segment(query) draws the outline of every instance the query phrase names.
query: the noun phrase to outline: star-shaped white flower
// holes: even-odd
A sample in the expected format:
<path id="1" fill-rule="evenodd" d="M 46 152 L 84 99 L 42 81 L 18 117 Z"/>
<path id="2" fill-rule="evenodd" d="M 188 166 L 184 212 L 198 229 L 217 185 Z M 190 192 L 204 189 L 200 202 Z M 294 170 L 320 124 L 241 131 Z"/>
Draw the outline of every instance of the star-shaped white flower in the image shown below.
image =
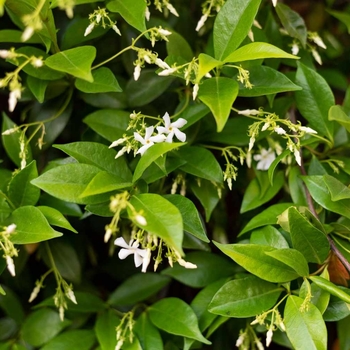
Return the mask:
<path id="1" fill-rule="evenodd" d="M 119 251 L 118 256 L 120 259 L 124 259 L 131 254 L 134 254 L 134 262 L 136 267 L 138 267 L 142 264 L 143 264 L 144 259 L 147 255 L 147 250 L 145 249 L 139 249 L 139 241 L 135 241 L 131 240 L 128 245 L 123 237 L 118 237 L 114 242 L 115 245 L 122 247 L 123 248 Z"/>
<path id="2" fill-rule="evenodd" d="M 268 170 L 271 164 L 275 159 L 276 158 L 275 153 L 270 147 L 267 151 L 265 148 L 262 148 L 259 154 L 254 155 L 254 160 L 258 161 L 257 166 L 257 170 Z"/>
<path id="3" fill-rule="evenodd" d="M 143 155 L 145 151 L 155 143 L 164 142 L 166 138 L 165 135 L 160 134 L 153 136 L 152 135 L 154 131 L 154 126 L 149 126 L 151 127 L 146 128 L 145 137 L 142 137 L 139 133 L 135 132 L 134 133 L 134 138 L 138 141 L 143 145 L 137 152 L 136 154 L 141 154 L 141 156 Z"/>
<path id="4" fill-rule="evenodd" d="M 167 134 L 167 136 L 165 142 L 171 143 L 174 136 L 174 134 L 179 141 L 184 142 L 186 141 L 186 134 L 179 130 L 179 128 L 183 127 L 187 122 L 184 118 L 180 118 L 176 121 L 172 123 L 171 122 L 168 112 L 163 116 L 164 124 L 166 126 L 158 126 L 157 129 L 160 134 Z"/>

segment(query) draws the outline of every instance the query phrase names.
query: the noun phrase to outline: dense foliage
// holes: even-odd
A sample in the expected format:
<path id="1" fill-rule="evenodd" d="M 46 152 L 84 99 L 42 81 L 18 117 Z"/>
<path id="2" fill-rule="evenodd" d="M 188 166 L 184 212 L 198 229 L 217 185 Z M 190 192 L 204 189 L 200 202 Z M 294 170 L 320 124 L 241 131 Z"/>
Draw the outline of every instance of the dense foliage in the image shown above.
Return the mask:
<path id="1" fill-rule="evenodd" d="M 348 286 L 350 267 L 350 90 L 349 86 L 350 6 L 347 1 L 207 0 L 0 0 L 0 98 L 2 129 L 0 152 L 0 350 L 14 349 L 141 350 L 286 348 L 306 350 L 349 349 L 350 293 Z"/>

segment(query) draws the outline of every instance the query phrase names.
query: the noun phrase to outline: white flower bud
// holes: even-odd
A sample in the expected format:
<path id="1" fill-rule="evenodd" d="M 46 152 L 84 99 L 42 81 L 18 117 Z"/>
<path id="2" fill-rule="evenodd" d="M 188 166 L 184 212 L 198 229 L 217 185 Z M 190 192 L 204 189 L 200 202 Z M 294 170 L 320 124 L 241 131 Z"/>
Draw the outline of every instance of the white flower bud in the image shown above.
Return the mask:
<path id="1" fill-rule="evenodd" d="M 22 32 L 21 40 L 24 42 L 30 39 L 31 37 L 34 33 L 34 28 L 29 26 L 30 27 L 26 27 L 23 33 Z"/>
<path id="2" fill-rule="evenodd" d="M 299 47 L 297 43 L 293 43 L 291 50 L 293 55 L 297 55 L 299 52 Z"/>
<path id="3" fill-rule="evenodd" d="M 164 69 L 170 69 L 170 67 L 167 63 L 162 60 L 158 58 L 155 60 L 155 64 L 161 68 Z"/>
<path id="4" fill-rule="evenodd" d="M 176 261 L 179 263 L 179 264 L 187 269 L 193 269 L 197 268 L 197 265 L 193 264 L 194 263 L 186 262 L 184 259 L 180 258 Z"/>
<path id="5" fill-rule="evenodd" d="M 139 79 L 141 71 L 141 67 L 140 65 L 136 65 L 133 73 L 134 79 L 136 82 Z"/>
<path id="6" fill-rule="evenodd" d="M 66 293 L 67 298 L 71 300 L 74 304 L 77 304 L 76 298 L 74 293 L 72 289 L 68 289 Z"/>
<path id="7" fill-rule="evenodd" d="M 21 90 L 18 88 L 17 88 L 10 92 L 9 97 L 8 103 L 9 107 L 9 111 L 12 112 L 13 112 L 16 106 L 17 102 L 18 99 L 21 98 Z"/>
<path id="8" fill-rule="evenodd" d="M 117 146 L 125 142 L 126 140 L 126 138 L 119 138 L 119 139 L 113 142 L 109 147 L 110 148 L 116 147 Z"/>
<path id="9" fill-rule="evenodd" d="M 145 13 L 145 17 L 148 22 L 150 18 L 150 12 L 148 7 L 146 7 Z"/>
<path id="10" fill-rule="evenodd" d="M 13 259 L 9 256 L 6 256 L 6 258 L 7 268 L 10 273 L 14 278 L 15 275 L 15 267 Z"/>
<path id="11" fill-rule="evenodd" d="M 165 29 L 161 28 L 159 28 L 158 31 L 159 34 L 163 36 L 168 36 L 172 34 L 173 33 Z"/>
<path id="12" fill-rule="evenodd" d="M 277 134 L 282 135 L 286 134 L 286 132 L 283 128 L 279 127 L 275 127 L 274 130 Z"/>
<path id="13" fill-rule="evenodd" d="M 148 55 L 144 55 L 143 57 L 145 61 L 149 64 L 151 64 L 152 63 L 150 57 Z"/>
<path id="14" fill-rule="evenodd" d="M 59 316 L 61 321 L 63 322 L 64 320 L 64 307 L 61 305 L 59 308 Z"/>
<path id="15" fill-rule="evenodd" d="M 40 58 L 36 58 L 31 62 L 34 67 L 39 68 L 43 66 L 43 60 Z"/>
<path id="16" fill-rule="evenodd" d="M 273 5 L 275 8 L 277 4 L 277 0 L 272 0 Z"/>
<path id="17" fill-rule="evenodd" d="M 117 34 L 121 36 L 121 33 L 118 27 L 114 24 L 112 27 L 112 28 Z"/>
<path id="18" fill-rule="evenodd" d="M 5 230 L 6 234 L 11 234 L 15 232 L 17 226 L 15 225 L 17 224 L 11 224 L 5 228 L 7 229 Z"/>
<path id="19" fill-rule="evenodd" d="M 248 151 L 249 153 L 252 149 L 254 145 L 255 141 L 255 137 L 251 137 L 249 143 Z"/>
<path id="20" fill-rule="evenodd" d="M 10 51 L 6 50 L 0 50 L 0 58 L 7 59 L 5 58 L 9 58 L 10 54 Z"/>
<path id="21" fill-rule="evenodd" d="M 84 35 L 85 36 L 89 35 L 93 30 L 95 25 L 95 24 L 93 21 L 86 29 Z"/>
<path id="22" fill-rule="evenodd" d="M 198 32 L 204 25 L 208 17 L 208 16 L 209 15 L 206 14 L 202 15 L 202 16 L 198 22 L 195 30 Z"/>
<path id="23" fill-rule="evenodd" d="M 17 131 L 16 130 L 15 128 L 11 128 L 11 129 L 6 130 L 1 134 L 4 135 L 9 135 Z"/>
<path id="24" fill-rule="evenodd" d="M 101 14 L 97 14 L 96 19 L 96 23 L 99 24 L 101 20 L 102 17 Z"/>
<path id="25" fill-rule="evenodd" d="M 243 343 L 245 339 L 245 333 L 241 334 L 237 340 L 235 345 L 237 346 L 235 347 L 240 347 Z"/>
<path id="26" fill-rule="evenodd" d="M 262 131 L 263 131 L 267 130 L 270 125 L 270 123 L 269 122 L 265 122 L 261 130 Z"/>
<path id="27" fill-rule="evenodd" d="M 167 8 L 170 12 L 171 13 L 176 16 L 179 17 L 179 15 L 175 8 L 169 3 L 167 4 Z"/>
<path id="28" fill-rule="evenodd" d="M 192 94 L 193 100 L 195 100 L 198 94 L 199 89 L 199 85 L 197 84 L 195 84 L 193 88 L 193 92 Z"/>
<path id="29" fill-rule="evenodd" d="M 170 69 L 166 69 L 158 73 L 159 76 L 168 76 L 177 71 L 177 69 L 175 68 L 168 68 Z"/>
<path id="30" fill-rule="evenodd" d="M 259 110 L 253 109 L 245 109 L 247 110 L 238 111 L 239 116 L 240 115 L 249 116 L 254 115 L 252 116 L 257 115 L 261 112 Z"/>
<path id="31" fill-rule="evenodd" d="M 269 346 L 271 343 L 273 335 L 273 333 L 272 329 L 269 329 L 266 335 L 266 347 L 270 347 Z"/>
<path id="32" fill-rule="evenodd" d="M 296 160 L 296 161 L 300 167 L 301 165 L 301 158 L 299 150 L 295 149 L 294 152 L 294 156 Z"/>
<path id="33" fill-rule="evenodd" d="M 313 49 L 311 52 L 314 58 L 318 64 L 322 65 L 322 60 L 318 52 L 316 51 L 318 50 Z"/>
<path id="34" fill-rule="evenodd" d="M 41 286 L 40 285 L 36 285 L 32 292 L 28 301 L 30 303 L 36 298 L 40 291 Z"/>
<path id="35" fill-rule="evenodd" d="M 127 147 L 126 146 L 124 147 L 119 151 L 115 157 L 115 159 L 119 158 L 120 157 L 127 151 Z"/>
<path id="36" fill-rule="evenodd" d="M 138 213 L 135 217 L 135 221 L 139 224 L 143 226 L 147 225 L 147 221 L 146 221 L 145 217 L 139 214 Z"/>
<path id="37" fill-rule="evenodd" d="M 299 128 L 300 130 L 306 132 L 304 133 L 313 134 L 318 134 L 316 133 L 318 132 L 313 129 L 309 127 L 301 126 Z"/>

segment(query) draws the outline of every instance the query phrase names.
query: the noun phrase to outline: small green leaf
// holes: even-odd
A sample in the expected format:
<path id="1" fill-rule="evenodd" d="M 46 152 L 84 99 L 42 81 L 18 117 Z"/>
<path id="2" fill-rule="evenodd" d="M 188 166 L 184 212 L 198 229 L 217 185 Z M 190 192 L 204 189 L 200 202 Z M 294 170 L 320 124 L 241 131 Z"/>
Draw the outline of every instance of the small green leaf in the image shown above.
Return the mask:
<path id="1" fill-rule="evenodd" d="M 43 215 L 39 209 L 33 206 L 25 206 L 17 209 L 13 212 L 8 220 L 12 223 L 16 224 L 16 234 L 11 236 L 11 241 L 16 244 L 22 244 L 35 243 L 51 239 L 57 237 L 62 236 L 62 234 L 52 229 L 44 215 Z"/>
<path id="2" fill-rule="evenodd" d="M 308 310 L 301 310 L 304 300 L 296 296 L 292 295 L 288 297 L 284 312 L 284 321 L 286 328 L 287 335 L 292 344 L 295 349 L 326 350 L 327 348 L 327 330 L 322 315 L 315 305 L 308 303 Z"/>
<path id="3" fill-rule="evenodd" d="M 215 314 L 224 316 L 241 318 L 250 317 L 260 314 L 274 306 L 278 299 L 283 289 L 274 284 L 253 276 L 246 277 L 227 282 L 215 295 L 209 305 L 209 311 Z"/>
<path id="4" fill-rule="evenodd" d="M 327 10 L 330 14 L 339 20 L 346 25 L 349 35 L 350 33 L 350 14 L 349 14 L 345 12 L 331 10 Z"/>
<path id="5" fill-rule="evenodd" d="M 94 344 L 96 340 L 95 336 L 95 332 L 92 330 L 70 330 L 59 335 L 46 344 L 41 350 L 62 350 L 73 349 L 86 350 L 90 350 Z"/>
<path id="6" fill-rule="evenodd" d="M 59 52 L 49 57 L 45 60 L 45 64 L 49 67 L 55 70 L 66 73 L 70 74 L 77 78 L 80 78 L 89 82 L 93 82 L 93 77 L 91 73 L 91 65 L 95 58 L 96 54 L 96 48 L 92 46 L 81 46 L 79 47 Z"/>
<path id="7" fill-rule="evenodd" d="M 97 338 L 102 350 L 108 350 L 115 349 L 117 343 L 116 336 L 116 327 L 120 324 L 120 320 L 117 316 L 114 310 L 110 309 L 103 313 L 98 315 L 95 325 L 95 331 Z"/>
<path id="8" fill-rule="evenodd" d="M 201 79 L 208 73 L 213 69 L 224 64 L 220 61 L 204 53 L 200 53 L 198 57 L 198 66 L 199 64 L 198 70 L 198 74 L 197 79 L 199 80 Z"/>
<path id="9" fill-rule="evenodd" d="M 147 5 L 145 1 L 141 0 L 112 0 L 107 5 L 107 9 L 112 12 L 118 12 L 127 23 L 141 32 L 146 31 L 145 16 L 146 7 Z"/>
<path id="10" fill-rule="evenodd" d="M 251 28 L 261 2 L 260 0 L 228 0 L 217 15 L 214 25 L 214 30 L 213 34 L 215 58 L 219 60 L 226 59 L 233 51 L 237 49 L 249 32 Z"/>
<path id="11" fill-rule="evenodd" d="M 338 105 L 334 105 L 329 109 L 328 118 L 331 121 L 335 121 L 339 123 L 341 125 L 345 127 L 348 132 L 350 132 L 350 118 L 344 111 L 342 107 Z"/>
<path id="12" fill-rule="evenodd" d="M 163 239 L 167 244 L 169 246 L 177 250 L 183 256 L 182 246 L 183 234 L 183 223 L 181 214 L 177 207 L 161 196 L 157 194 L 150 194 L 141 194 L 132 196 L 129 203 L 131 204 L 138 213 L 142 213 L 148 224 L 142 226 L 142 228 L 152 234 L 154 234 Z M 134 220 L 134 214 L 128 206 L 128 213 L 130 218 Z M 134 221 L 136 225 L 140 226 L 138 222 Z"/>
<path id="13" fill-rule="evenodd" d="M 290 248 L 289 247 L 288 243 L 284 237 L 275 227 L 269 225 L 257 230 L 253 231 L 250 238 L 250 243 L 253 244 L 267 245 L 278 249 L 286 248 Z"/>
<path id="14" fill-rule="evenodd" d="M 231 111 L 232 105 L 236 98 L 238 93 L 239 88 L 238 84 L 235 80 L 224 77 L 214 77 L 203 81 L 199 89 L 198 98 L 205 104 L 209 107 L 216 121 L 217 127 L 217 132 L 221 132 L 223 129 L 228 119 L 229 115 Z"/>
<path id="15" fill-rule="evenodd" d="M 263 245 L 251 244 L 234 244 L 230 245 L 213 242 L 223 253 L 227 255 L 244 268 L 251 273 L 267 281 L 281 283 L 293 280 L 300 276 L 294 269 L 280 261 L 266 254 L 277 250 L 275 248 Z"/>
<path id="16" fill-rule="evenodd" d="M 110 69 L 105 67 L 102 67 L 93 71 L 92 70 L 93 83 L 82 79 L 77 79 L 75 82 L 75 87 L 79 90 L 86 93 L 91 93 L 114 92 L 121 92 L 122 90 L 118 82 L 113 73 Z"/>
<path id="17" fill-rule="evenodd" d="M 147 312 L 148 311 L 144 311 L 138 318 L 134 327 L 134 331 L 136 334 L 142 346 L 142 350 L 146 350 L 163 349 L 163 343 L 162 338 L 158 329 L 153 325 L 149 319 Z"/>
<path id="18" fill-rule="evenodd" d="M 171 29 L 172 35 L 168 36 L 168 40 L 166 43 L 166 45 L 168 56 L 174 56 L 179 55 L 188 62 L 192 60 L 194 56 L 193 52 L 191 47 L 184 37 L 178 33 L 172 30 Z"/>
<path id="19" fill-rule="evenodd" d="M 345 199 L 350 199 L 350 189 L 349 187 L 344 185 L 343 183 L 332 176 L 325 174 L 327 175 L 323 175 L 323 179 L 326 185 L 331 196 L 332 201 L 337 201 Z"/>
<path id="20" fill-rule="evenodd" d="M 177 298 L 166 298 L 157 302 L 147 309 L 150 319 L 155 326 L 168 333 L 186 337 L 197 340 L 205 344 L 211 344 L 211 342 L 204 338 L 198 327 L 198 321 L 196 316 L 190 306 L 183 301 Z"/>
<path id="21" fill-rule="evenodd" d="M 77 233 L 77 231 L 73 228 L 69 222 L 63 215 L 60 211 L 51 207 L 45 206 L 39 206 L 38 205 L 37 210 L 38 208 L 45 217 L 49 223 L 50 225 L 60 227 L 71 231 L 75 233 Z"/>
<path id="22" fill-rule="evenodd" d="M 167 276 L 162 275 L 154 273 L 140 273 L 133 275 L 127 279 L 109 296 L 108 303 L 111 305 L 116 306 L 133 305 L 139 302 L 147 300 L 150 297 L 158 292 L 163 288 L 170 283 L 171 279 Z"/>
<path id="23" fill-rule="evenodd" d="M 30 76 L 28 76 L 27 79 L 27 86 L 28 86 L 30 90 L 38 101 L 38 102 L 43 103 L 45 99 L 45 93 L 47 88 L 49 84 L 49 80 L 44 80 Z"/>

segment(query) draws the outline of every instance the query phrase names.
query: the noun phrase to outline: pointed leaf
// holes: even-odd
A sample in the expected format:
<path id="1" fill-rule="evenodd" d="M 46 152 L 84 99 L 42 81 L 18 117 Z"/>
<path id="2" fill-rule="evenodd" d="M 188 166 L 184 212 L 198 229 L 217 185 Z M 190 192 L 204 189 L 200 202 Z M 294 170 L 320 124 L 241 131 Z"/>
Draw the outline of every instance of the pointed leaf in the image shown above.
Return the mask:
<path id="1" fill-rule="evenodd" d="M 96 54 L 96 48 L 92 46 L 81 46 L 79 47 L 59 52 L 49 57 L 45 60 L 45 63 L 48 67 L 58 71 L 70 74 L 77 78 L 80 78 L 89 82 L 93 82 L 93 77 L 91 73 L 91 65 L 95 58 Z"/>
<path id="2" fill-rule="evenodd" d="M 348 132 L 350 132 L 350 118 L 343 110 L 341 106 L 337 105 L 333 106 L 329 109 L 328 119 L 331 121 L 335 121 L 339 123 L 341 125 L 345 127 Z"/>
<path id="3" fill-rule="evenodd" d="M 198 57 L 198 63 L 199 65 L 198 70 L 198 74 L 197 78 L 198 80 L 202 79 L 205 75 L 213 69 L 223 64 L 224 63 L 204 53 L 200 53 Z"/>
<path id="4" fill-rule="evenodd" d="M 286 248 L 290 248 L 289 247 L 288 243 L 284 237 L 275 227 L 269 225 L 262 228 L 253 231 L 250 237 L 250 243 L 253 244 L 267 245 L 278 249 Z"/>
<path id="5" fill-rule="evenodd" d="M 248 34 L 251 28 L 259 7 L 261 0 L 228 0 L 217 15 L 214 25 L 214 46 L 215 58 L 219 60 L 223 60 L 239 46 Z"/>
<path id="6" fill-rule="evenodd" d="M 345 199 L 350 199 L 350 189 L 349 187 L 344 185 L 343 183 L 332 176 L 328 175 L 323 175 L 323 179 L 330 193 L 332 201 L 337 201 Z"/>
<path id="7" fill-rule="evenodd" d="M 158 329 L 150 321 L 146 310 L 138 318 L 134 327 L 134 330 L 142 346 L 142 350 L 146 350 L 163 349 L 163 343 L 162 338 Z"/>
<path id="8" fill-rule="evenodd" d="M 238 84 L 235 80 L 224 77 L 215 77 L 203 81 L 203 82 L 200 86 L 198 96 L 201 101 L 209 107 L 216 121 L 217 127 L 217 132 L 221 132 L 223 129 L 228 119 L 231 109 L 232 105 L 236 98 L 238 93 L 239 88 Z"/>
<path id="9" fill-rule="evenodd" d="M 120 320 L 116 314 L 114 310 L 110 309 L 103 313 L 98 315 L 95 325 L 95 332 L 99 343 L 102 350 L 108 350 L 115 349 L 117 343 L 116 336 L 116 327 L 120 324 Z"/>
<path id="10" fill-rule="evenodd" d="M 81 330 L 70 330 L 61 334 L 54 338 L 40 349 L 43 350 L 60 350 L 73 349 L 86 350 L 90 350 L 94 344 L 96 340 L 95 336 L 95 332 L 92 330 L 87 330 L 83 329 Z"/>
<path id="11" fill-rule="evenodd" d="M 186 337 L 197 340 L 205 344 L 211 344 L 211 342 L 204 338 L 198 327 L 198 321 L 196 316 L 190 306 L 183 301 L 177 298 L 166 298 L 157 302 L 147 309 L 150 319 L 155 326 L 168 333 Z"/>
<path id="12" fill-rule="evenodd" d="M 330 14 L 345 24 L 347 28 L 349 35 L 350 33 L 350 14 L 345 12 L 331 10 L 327 10 Z"/>
<path id="13" fill-rule="evenodd" d="M 49 223 L 50 225 L 60 227 L 71 231 L 75 233 L 77 233 L 77 231 L 73 228 L 69 222 L 59 210 L 46 206 L 39 206 L 38 205 L 37 210 L 38 208 L 45 217 Z"/>

